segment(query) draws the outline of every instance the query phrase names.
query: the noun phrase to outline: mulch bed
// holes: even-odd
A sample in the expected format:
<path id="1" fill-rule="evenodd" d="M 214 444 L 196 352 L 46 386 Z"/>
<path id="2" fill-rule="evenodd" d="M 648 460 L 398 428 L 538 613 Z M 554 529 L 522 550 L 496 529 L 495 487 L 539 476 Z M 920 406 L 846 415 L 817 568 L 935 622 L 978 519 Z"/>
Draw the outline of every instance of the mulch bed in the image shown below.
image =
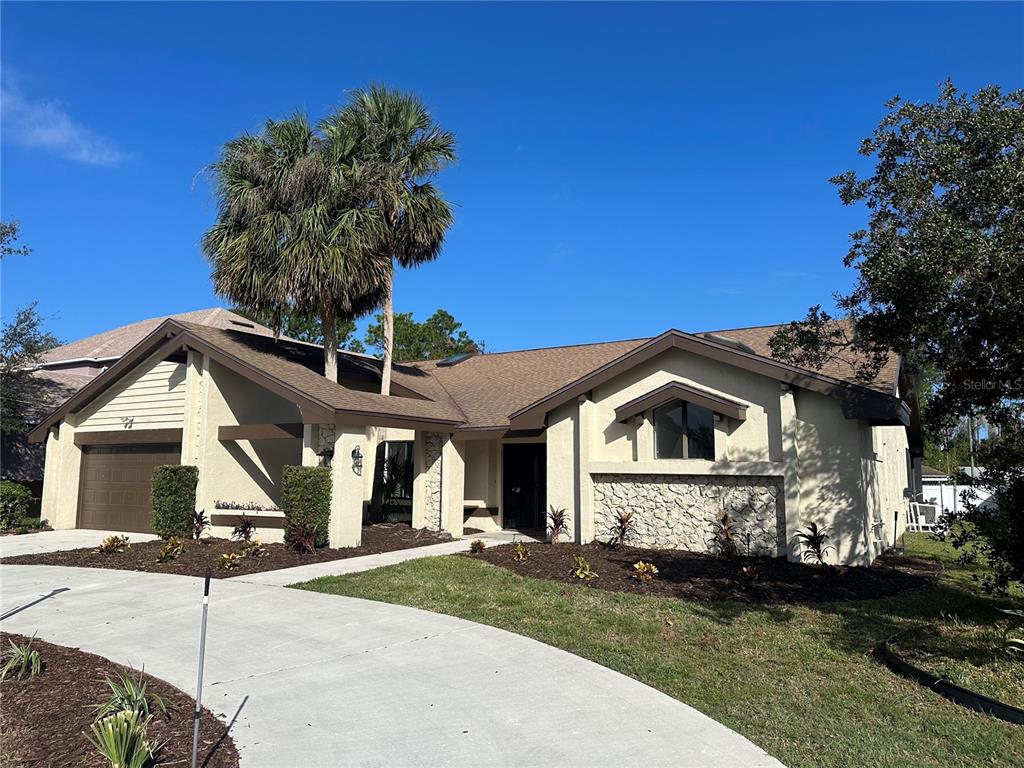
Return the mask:
<path id="1" fill-rule="evenodd" d="M 157 562 L 157 557 L 165 542 L 159 540 L 132 544 L 125 552 L 106 554 L 99 553 L 93 548 L 88 548 L 1 558 L 0 562 L 14 564 L 29 564 L 103 568 L 198 576 L 203 576 L 209 566 L 213 578 L 223 578 L 316 563 L 429 545 L 452 540 L 448 536 L 421 529 L 413 529 L 405 524 L 378 524 L 363 527 L 361 546 L 336 549 L 322 548 L 313 553 L 296 552 L 282 544 L 265 544 L 268 555 L 257 558 L 241 558 L 237 567 L 229 570 L 217 567 L 217 560 L 221 554 L 241 551 L 243 543 L 227 539 L 213 538 L 185 541 L 185 550 L 175 560 L 164 563 Z"/>
<path id="2" fill-rule="evenodd" d="M 525 544 L 529 554 L 523 562 L 514 561 L 512 544 L 489 547 L 479 554 L 465 554 L 525 576 L 570 583 L 616 592 L 625 592 L 698 601 L 738 601 L 750 603 L 808 603 L 872 599 L 923 586 L 931 581 L 937 571 L 935 564 L 915 559 L 883 555 L 870 567 L 840 567 L 822 571 L 812 566 L 776 558 L 727 559 L 710 555 L 673 550 L 655 550 L 626 547 L 614 550 L 599 542 L 583 545 L 561 543 L 553 546 L 549 544 Z M 649 584 L 643 584 L 635 578 L 633 565 L 640 560 L 654 563 L 659 572 Z M 585 557 L 598 577 L 582 580 L 571 576 L 577 555 Z M 740 575 L 743 565 L 752 565 L 757 575 L 752 581 Z"/>
<path id="3" fill-rule="evenodd" d="M 0 729 L 2 733 L 4 766 L 81 766 L 85 768 L 109 768 L 109 764 L 83 736 L 93 719 L 93 708 L 110 693 L 103 679 L 125 669 L 102 657 L 35 639 L 31 647 L 39 652 L 45 667 L 41 674 L 25 680 L 8 679 L 0 684 Z M 164 745 L 157 754 L 156 766 L 191 765 L 194 701 L 189 695 L 161 680 L 145 675 L 149 690 L 166 698 L 171 706 L 166 715 L 156 713 L 148 731 L 149 740 Z M 198 764 L 207 768 L 238 768 L 238 753 L 225 725 L 204 707 L 201 715 Z M 0 640 L 6 650 L 9 640 L 24 644 L 29 638 L 2 632 Z"/>

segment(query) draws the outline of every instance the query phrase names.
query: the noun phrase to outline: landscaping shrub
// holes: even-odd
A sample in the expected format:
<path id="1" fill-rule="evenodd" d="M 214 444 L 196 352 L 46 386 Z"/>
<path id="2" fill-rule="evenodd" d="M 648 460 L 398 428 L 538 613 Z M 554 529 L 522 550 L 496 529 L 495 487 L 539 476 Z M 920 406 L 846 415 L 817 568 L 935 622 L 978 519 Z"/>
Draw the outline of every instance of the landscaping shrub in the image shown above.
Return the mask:
<path id="1" fill-rule="evenodd" d="M 191 520 L 192 536 L 196 541 L 202 538 L 203 533 L 211 527 L 210 521 L 204 510 L 197 510 L 193 512 Z"/>
<path id="2" fill-rule="evenodd" d="M 91 733 L 82 734 L 110 764 L 113 768 L 142 768 L 153 761 L 157 747 L 147 739 L 147 730 L 153 716 L 145 715 L 136 710 L 122 710 L 93 723 L 90 727 Z"/>
<path id="3" fill-rule="evenodd" d="M 562 508 L 555 508 L 552 504 L 548 517 L 548 530 L 551 544 L 555 544 L 560 536 L 568 534 L 568 515 L 566 509 Z"/>
<path id="4" fill-rule="evenodd" d="M 484 551 L 486 546 L 485 541 L 478 539 L 471 541 L 470 548 L 470 552 L 474 554 L 478 554 Z"/>
<path id="5" fill-rule="evenodd" d="M 193 516 L 195 512 L 198 467 L 190 465 L 162 465 L 155 468 L 152 480 L 151 493 L 153 531 L 163 539 L 174 537 L 189 538 L 193 533 Z"/>
<path id="6" fill-rule="evenodd" d="M 239 517 L 238 523 L 233 529 L 230 538 L 246 542 L 250 541 L 256 529 L 255 523 L 253 519 L 243 512 Z"/>
<path id="7" fill-rule="evenodd" d="M 268 556 L 269 552 L 259 539 L 250 539 L 245 542 L 240 551 L 241 556 L 247 558 L 260 558 Z"/>
<path id="8" fill-rule="evenodd" d="M 18 483 L 8 480 L 1 480 L 0 485 L 0 531 L 5 531 L 16 527 L 22 523 L 23 518 L 28 517 L 31 505 L 32 495 L 28 488 Z"/>
<path id="9" fill-rule="evenodd" d="M 117 712 L 128 710 L 148 716 L 157 712 L 166 713 L 170 705 L 164 697 L 148 691 L 148 684 L 141 669 L 135 678 L 127 671 L 118 671 L 112 680 L 108 675 L 103 680 L 111 692 L 105 700 L 95 706 L 96 713 L 94 719 L 98 721 Z"/>
<path id="10" fill-rule="evenodd" d="M 611 529 L 611 535 L 607 545 L 613 548 L 619 548 L 625 545 L 628 539 L 632 537 L 636 534 L 636 523 L 634 519 L 634 511 L 630 510 L 620 509 L 616 511 L 615 520 Z"/>
<path id="11" fill-rule="evenodd" d="M 815 565 L 823 568 L 827 567 L 826 556 L 829 550 L 836 550 L 833 546 L 826 543 L 830 538 L 824 527 L 820 528 L 816 523 L 810 522 L 807 531 L 798 531 L 797 538 L 805 548 L 802 554 L 802 558 L 805 562 L 810 561 Z"/>
<path id="12" fill-rule="evenodd" d="M 599 575 L 592 570 L 589 561 L 580 555 L 573 556 L 575 565 L 571 572 L 572 576 L 578 579 L 585 580 L 595 578 Z"/>
<path id="13" fill-rule="evenodd" d="M 226 570 L 232 570 L 240 566 L 243 555 L 238 552 L 228 552 L 220 555 L 216 562 L 217 567 Z"/>
<path id="14" fill-rule="evenodd" d="M 306 548 L 304 540 L 312 534 L 315 547 L 327 546 L 331 498 L 331 469 L 326 467 L 284 466 L 282 472 L 282 507 L 285 516 L 284 527 L 285 543 L 294 548 L 299 547 Z"/>
<path id="15" fill-rule="evenodd" d="M 106 555 L 124 552 L 131 546 L 128 535 L 112 535 L 105 538 L 97 548 L 95 552 Z"/>
<path id="16" fill-rule="evenodd" d="M 184 552 L 184 542 L 181 538 L 175 537 L 171 537 L 160 550 L 157 557 L 157 562 L 163 563 L 170 562 L 174 560 Z"/>
<path id="17" fill-rule="evenodd" d="M 739 525 L 725 512 L 721 517 L 716 519 L 711 528 L 712 537 L 707 542 L 709 548 L 726 558 L 734 558 L 739 554 L 738 541 L 740 534 Z"/>
<path id="18" fill-rule="evenodd" d="M 521 541 L 514 544 L 512 551 L 513 553 L 512 558 L 515 562 L 524 562 L 529 555 L 529 551 Z"/>
<path id="19" fill-rule="evenodd" d="M 660 572 L 653 562 L 638 561 L 633 566 L 635 572 L 634 577 L 642 583 L 646 584 L 652 581 L 655 575 Z"/>
<path id="20" fill-rule="evenodd" d="M 0 680 L 5 680 L 11 676 L 19 680 L 36 676 L 42 671 L 42 662 L 39 653 L 31 647 L 35 637 L 33 636 L 26 644 L 20 645 L 11 640 L 9 642 L 9 649 L 3 652 L 2 656 L 3 664 L 0 668 Z"/>

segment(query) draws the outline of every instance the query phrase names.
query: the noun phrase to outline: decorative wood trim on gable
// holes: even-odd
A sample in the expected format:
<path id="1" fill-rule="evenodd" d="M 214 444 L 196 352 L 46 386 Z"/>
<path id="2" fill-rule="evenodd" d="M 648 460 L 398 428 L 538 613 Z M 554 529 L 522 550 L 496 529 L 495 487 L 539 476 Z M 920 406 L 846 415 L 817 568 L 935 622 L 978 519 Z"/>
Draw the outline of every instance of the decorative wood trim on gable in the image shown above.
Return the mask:
<path id="1" fill-rule="evenodd" d="M 218 440 L 223 441 L 289 439 L 302 438 L 304 425 L 300 423 L 284 423 L 278 424 L 222 425 L 218 427 Z"/>
<path id="2" fill-rule="evenodd" d="M 622 422 L 646 410 L 657 407 L 673 400 L 679 399 L 740 421 L 746 418 L 747 405 L 694 387 L 674 380 L 616 408 L 615 413 L 616 421 Z"/>
<path id="3" fill-rule="evenodd" d="M 74 445 L 79 446 L 145 444 L 181 443 L 183 438 L 183 428 L 158 428 L 156 429 L 122 430 L 110 431 L 79 431 L 74 434 Z"/>

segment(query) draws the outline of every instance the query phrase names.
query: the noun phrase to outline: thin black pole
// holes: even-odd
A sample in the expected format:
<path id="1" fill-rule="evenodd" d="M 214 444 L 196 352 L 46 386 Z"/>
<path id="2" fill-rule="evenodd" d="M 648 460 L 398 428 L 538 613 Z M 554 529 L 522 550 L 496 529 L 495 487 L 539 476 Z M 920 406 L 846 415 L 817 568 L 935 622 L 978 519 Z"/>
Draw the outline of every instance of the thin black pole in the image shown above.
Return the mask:
<path id="1" fill-rule="evenodd" d="M 192 747 L 192 757 L 191 764 L 192 768 L 197 767 L 198 742 L 200 729 L 201 699 L 205 653 L 205 648 L 210 582 L 210 569 L 207 567 L 205 576 L 202 615 L 198 668 L 198 676 L 195 701 L 193 738 Z"/>

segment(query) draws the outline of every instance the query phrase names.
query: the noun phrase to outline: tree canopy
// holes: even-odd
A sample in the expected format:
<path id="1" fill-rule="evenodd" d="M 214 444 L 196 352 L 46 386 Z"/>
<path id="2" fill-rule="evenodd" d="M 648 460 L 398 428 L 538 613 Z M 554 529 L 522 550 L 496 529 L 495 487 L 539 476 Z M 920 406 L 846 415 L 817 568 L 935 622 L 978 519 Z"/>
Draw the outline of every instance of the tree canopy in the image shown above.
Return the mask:
<path id="1" fill-rule="evenodd" d="M 270 311 L 261 311 L 243 307 L 233 307 L 231 311 L 266 326 L 271 327 L 280 334 L 304 342 L 321 345 L 325 342 L 320 318 L 313 315 L 304 315 L 290 309 L 286 309 L 276 314 Z M 337 319 L 336 332 L 338 349 L 361 353 L 365 352 L 364 344 L 356 337 L 356 322 L 348 318 Z"/>
<path id="2" fill-rule="evenodd" d="M 444 358 L 461 352 L 480 353 L 484 352 L 484 343 L 471 338 L 454 317 L 444 309 L 439 309 L 423 322 L 414 321 L 412 313 L 399 313 L 394 316 L 394 360 L 401 362 Z M 384 348 L 384 314 L 378 314 L 375 322 L 368 327 L 365 338 L 366 345 L 381 352 Z"/>
<path id="3" fill-rule="evenodd" d="M 229 140 L 210 170 L 218 203 L 218 218 L 203 238 L 203 251 L 212 265 L 215 290 L 227 299 L 273 320 L 270 325 L 278 329 L 285 314 L 301 317 L 319 316 L 324 340 L 325 376 L 337 380 L 336 341 L 338 318 L 349 319 L 369 311 L 381 304 L 383 279 L 389 274 L 390 257 L 383 254 L 383 216 L 368 197 L 365 175 L 356 155 L 357 145 L 336 130 L 328 137 L 300 114 L 284 120 L 267 120 L 261 132 Z"/>
<path id="4" fill-rule="evenodd" d="M 32 374 L 32 369 L 40 363 L 40 354 L 61 344 L 57 337 L 43 329 L 43 321 L 34 302 L 28 306 L 17 310 L 13 319 L 4 325 L 0 339 L 0 379 L 3 383 L 0 395 L 0 432 L 21 434 L 33 427 L 41 404 L 47 402 L 44 392 L 44 384 Z"/>
<path id="5" fill-rule="evenodd" d="M 902 355 L 908 388 L 914 393 L 928 371 L 935 378 L 927 384 L 923 422 L 926 433 L 934 442 L 967 416 L 987 422 L 990 434 L 977 446 L 976 461 L 984 469 L 975 481 L 961 476 L 960 483 L 973 482 L 994 489 L 999 509 L 993 513 L 969 505 L 955 517 L 947 518 L 948 530 L 966 557 L 981 555 L 991 568 L 985 585 L 998 590 L 1024 578 L 1024 213 L 1024 91 L 1005 92 L 993 85 L 967 95 L 947 81 L 934 103 L 912 103 L 896 98 L 887 103 L 888 114 L 860 148 L 860 154 L 874 160 L 874 171 L 864 176 L 850 170 L 833 178 L 843 204 L 860 207 L 867 215 L 867 227 L 853 233 L 844 264 L 857 272 L 852 291 L 836 295 L 837 315 L 813 306 L 806 318 L 781 330 L 773 340 L 773 352 L 797 364 L 815 366 L 836 355 L 858 353 L 861 376 L 871 377 L 892 350 Z"/>
<path id="6" fill-rule="evenodd" d="M 15 245 L 20 238 L 20 225 L 18 221 L 10 220 L 0 220 L 0 258 L 15 255 L 29 255 L 32 249 L 26 245 Z"/>

